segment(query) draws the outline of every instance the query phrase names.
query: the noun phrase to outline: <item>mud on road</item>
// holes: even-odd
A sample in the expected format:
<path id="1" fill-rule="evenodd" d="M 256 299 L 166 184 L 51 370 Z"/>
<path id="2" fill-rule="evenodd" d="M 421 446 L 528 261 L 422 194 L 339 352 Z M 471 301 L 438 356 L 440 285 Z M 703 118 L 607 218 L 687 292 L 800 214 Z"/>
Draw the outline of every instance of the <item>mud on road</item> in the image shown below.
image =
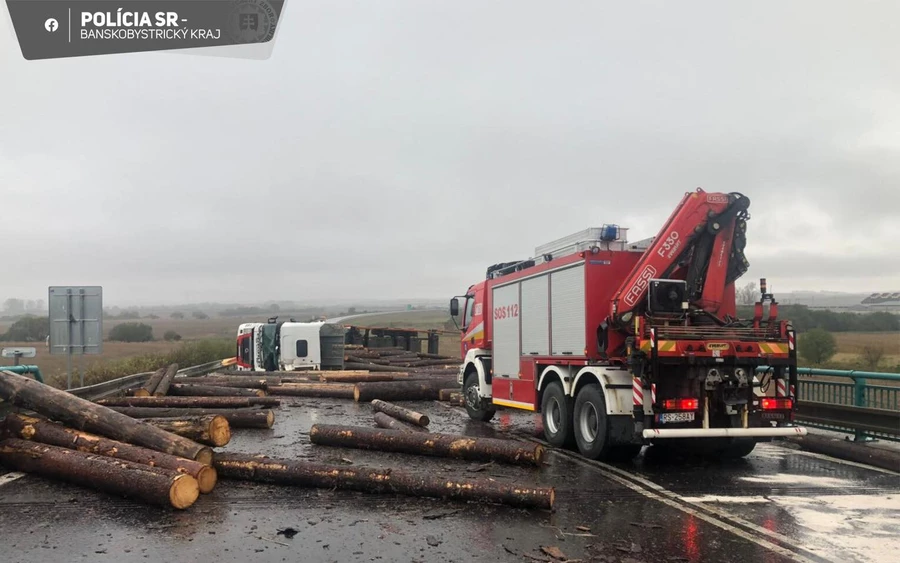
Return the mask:
<path id="1" fill-rule="evenodd" d="M 468 476 L 556 488 L 557 500 L 555 512 L 431 499 L 288 487 L 224 480 L 187 511 L 165 510 L 32 476 L 0 475 L 0 538 L 5 562 L 117 561 L 278 562 L 282 561 L 339 562 L 597 561 L 604 562 L 886 561 L 900 548 L 900 475 L 789 449 L 775 444 L 761 444 L 747 459 L 727 462 L 665 456 L 648 447 L 634 462 L 611 465 L 583 460 L 573 452 L 551 450 L 543 467 L 535 468 L 310 445 L 307 434 L 314 423 L 372 426 L 372 406 L 345 400 L 286 398 L 276 412 L 276 425 L 270 430 L 238 429 L 224 450 L 332 463 L 361 465 L 459 477 Z M 539 415 L 501 411 L 490 424 L 471 421 L 460 408 L 425 400 L 403 404 L 431 416 L 429 430 L 477 436 L 541 439 Z"/>

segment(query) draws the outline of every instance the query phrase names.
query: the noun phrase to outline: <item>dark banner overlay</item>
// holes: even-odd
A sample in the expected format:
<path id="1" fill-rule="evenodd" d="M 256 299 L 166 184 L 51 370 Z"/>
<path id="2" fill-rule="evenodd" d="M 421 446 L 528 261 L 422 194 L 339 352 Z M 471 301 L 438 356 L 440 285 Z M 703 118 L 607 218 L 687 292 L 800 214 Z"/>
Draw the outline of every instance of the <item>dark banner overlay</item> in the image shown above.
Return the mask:
<path id="1" fill-rule="evenodd" d="M 272 40 L 286 0 L 6 0 L 12 21 L 24 58 L 31 60 L 111 54 L 265 43 Z"/>

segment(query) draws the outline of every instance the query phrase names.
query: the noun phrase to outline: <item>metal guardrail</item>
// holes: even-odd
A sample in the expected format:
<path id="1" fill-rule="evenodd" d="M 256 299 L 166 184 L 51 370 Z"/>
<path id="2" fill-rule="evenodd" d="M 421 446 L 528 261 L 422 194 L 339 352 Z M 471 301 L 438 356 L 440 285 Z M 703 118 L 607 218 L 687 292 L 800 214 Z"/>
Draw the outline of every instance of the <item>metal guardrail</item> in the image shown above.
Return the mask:
<path id="1" fill-rule="evenodd" d="M 900 374 L 851 370 L 839 370 L 808 368 L 798 368 L 797 408 L 796 417 L 807 425 L 836 431 L 853 433 L 855 442 L 877 439 L 900 441 Z M 896 383 L 896 385 L 871 385 L 871 380 Z M 766 365 L 757 369 L 757 374 L 763 374 L 769 369 Z M 835 381 L 822 378 L 844 378 L 844 381 Z"/>
<path id="2" fill-rule="evenodd" d="M 131 375 L 84 387 L 74 388 L 68 391 L 78 397 L 94 400 L 101 398 L 136 387 L 147 381 L 154 372 L 145 372 Z M 187 377 L 203 375 L 217 370 L 230 364 L 231 357 L 200 365 L 188 367 L 177 371 L 176 376 Z"/>

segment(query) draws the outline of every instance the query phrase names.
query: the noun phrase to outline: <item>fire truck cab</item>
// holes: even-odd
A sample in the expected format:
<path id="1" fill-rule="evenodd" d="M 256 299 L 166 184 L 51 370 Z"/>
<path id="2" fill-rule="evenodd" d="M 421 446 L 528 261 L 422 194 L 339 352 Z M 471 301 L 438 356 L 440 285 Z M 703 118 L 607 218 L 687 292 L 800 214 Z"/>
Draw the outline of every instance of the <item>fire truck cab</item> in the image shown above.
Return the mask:
<path id="1" fill-rule="evenodd" d="M 583 456 L 593 459 L 631 458 L 646 444 L 664 441 L 671 443 L 699 443 L 724 456 L 742 456 L 751 452 L 756 442 L 779 436 L 804 435 L 806 430 L 793 424 L 796 359 L 794 332 L 789 322 L 777 319 L 777 304 L 763 282 L 753 319 L 736 319 L 735 282 L 749 266 L 743 253 L 749 199 L 737 193 L 708 193 L 700 189 L 685 196 L 657 236 L 630 244 L 625 229 L 613 224 L 584 230 L 536 248 L 533 258 L 489 266 L 485 278 L 451 300 L 450 313 L 461 327 L 461 363 L 458 378 L 470 418 L 489 421 L 499 407 L 541 412 L 546 441 L 558 446 L 576 446 Z M 760 377 L 755 376 L 759 366 L 768 366 Z"/>

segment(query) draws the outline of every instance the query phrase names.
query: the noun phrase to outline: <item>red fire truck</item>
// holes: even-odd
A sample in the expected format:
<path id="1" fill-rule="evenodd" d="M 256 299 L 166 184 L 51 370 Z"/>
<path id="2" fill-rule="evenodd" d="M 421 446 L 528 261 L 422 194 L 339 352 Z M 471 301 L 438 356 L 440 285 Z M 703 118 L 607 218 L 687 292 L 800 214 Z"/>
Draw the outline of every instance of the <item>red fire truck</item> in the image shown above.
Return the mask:
<path id="1" fill-rule="evenodd" d="M 589 229 L 536 248 L 534 258 L 489 266 L 486 277 L 450 302 L 451 315 L 460 321 L 462 362 L 458 377 L 470 418 L 489 421 L 499 406 L 541 412 L 545 439 L 555 446 L 576 446 L 583 456 L 593 459 L 626 459 L 635 456 L 644 444 L 662 442 L 699 444 L 721 456 L 741 457 L 750 453 L 758 441 L 807 433 L 794 423 L 794 393 L 797 383 L 795 335 L 789 321 L 777 319 L 778 306 L 763 280 L 753 319 L 736 319 L 735 282 L 749 267 L 744 254 L 749 198 L 737 193 L 708 193 L 699 189 L 686 193 L 656 237 L 633 243 L 627 242 L 626 229 L 611 225 Z"/>

